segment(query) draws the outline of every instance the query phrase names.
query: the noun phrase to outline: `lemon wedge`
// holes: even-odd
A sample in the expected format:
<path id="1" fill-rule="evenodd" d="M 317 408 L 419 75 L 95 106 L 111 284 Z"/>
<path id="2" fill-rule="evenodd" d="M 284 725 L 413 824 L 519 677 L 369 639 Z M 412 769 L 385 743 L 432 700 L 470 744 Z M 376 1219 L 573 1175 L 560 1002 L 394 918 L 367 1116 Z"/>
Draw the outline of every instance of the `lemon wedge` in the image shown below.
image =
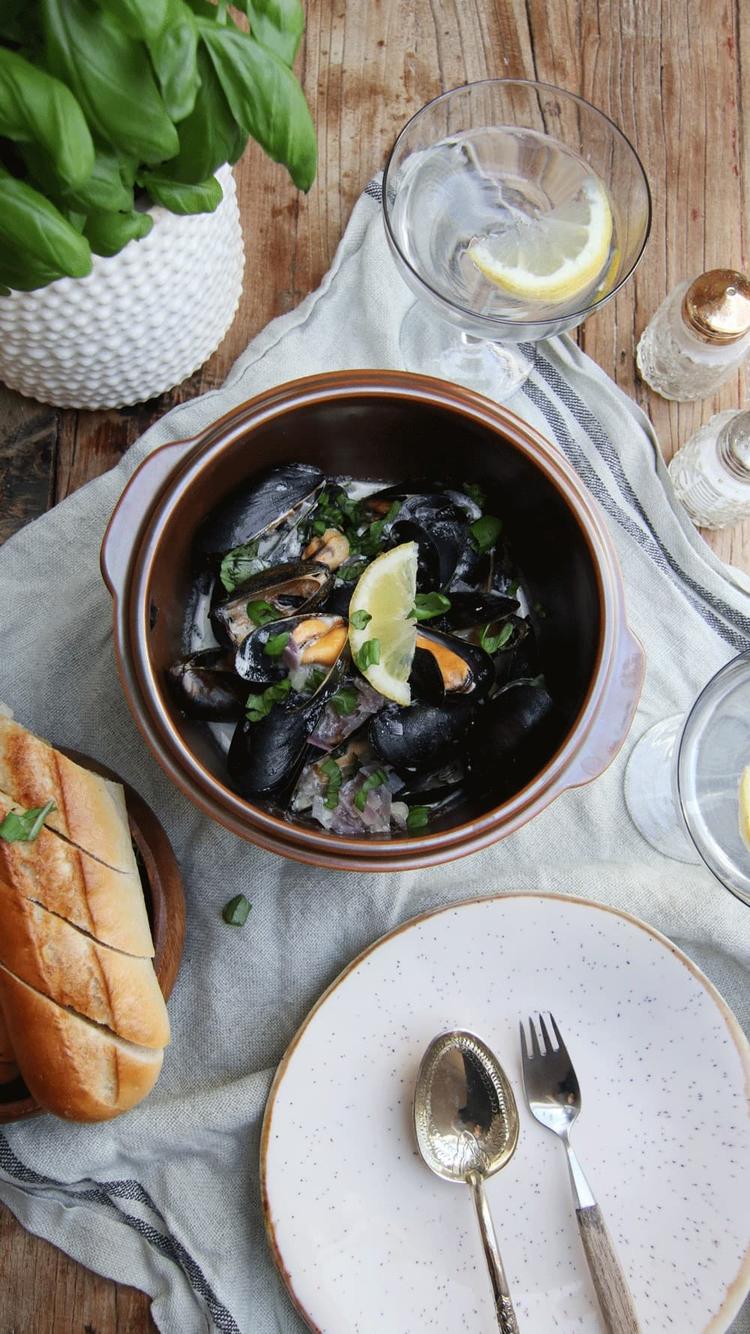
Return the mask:
<path id="1" fill-rule="evenodd" d="M 609 258 L 613 227 L 611 208 L 605 189 L 595 177 L 589 177 L 575 199 L 546 214 L 476 240 L 468 248 L 468 256 L 485 277 L 509 293 L 521 299 L 537 301 L 566 301 L 591 286 L 603 270 Z"/>
<path id="2" fill-rule="evenodd" d="M 411 698 L 409 679 L 416 640 L 416 621 L 408 617 L 415 605 L 418 551 L 416 542 L 407 542 L 379 555 L 365 568 L 354 589 L 349 609 L 349 640 L 354 660 L 371 686 L 385 697 L 402 705 L 409 705 Z"/>
<path id="3" fill-rule="evenodd" d="M 739 790 L 739 825 L 741 834 L 746 844 L 750 847 L 750 764 L 744 768 L 740 779 Z"/>

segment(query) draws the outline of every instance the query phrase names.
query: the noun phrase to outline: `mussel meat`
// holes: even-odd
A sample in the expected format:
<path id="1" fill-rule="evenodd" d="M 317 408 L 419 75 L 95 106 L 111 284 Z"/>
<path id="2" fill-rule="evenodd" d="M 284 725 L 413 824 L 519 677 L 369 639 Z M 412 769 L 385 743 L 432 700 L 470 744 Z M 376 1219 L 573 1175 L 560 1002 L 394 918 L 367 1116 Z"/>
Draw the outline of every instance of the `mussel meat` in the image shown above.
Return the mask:
<path id="1" fill-rule="evenodd" d="M 190 718 L 214 721 L 234 721 L 242 717 L 248 692 L 246 684 L 234 673 L 232 656 L 221 649 L 208 649 L 190 655 L 174 663 L 167 671 L 168 681 L 183 714 Z"/>
<path id="2" fill-rule="evenodd" d="M 211 623 L 218 639 L 238 649 L 251 632 L 274 617 L 280 618 L 310 610 L 323 600 L 333 585 L 333 576 L 330 570 L 315 562 L 300 563 L 288 562 L 252 576 L 236 589 L 231 596 L 215 603 L 211 613 Z"/>
<path id="3" fill-rule="evenodd" d="M 441 704 L 447 697 L 470 696 L 475 703 L 486 696 L 493 684 L 494 672 L 492 660 L 483 648 L 453 636 L 423 627 L 417 632 L 416 645 L 410 678 L 413 693 L 416 698 L 429 703 Z"/>

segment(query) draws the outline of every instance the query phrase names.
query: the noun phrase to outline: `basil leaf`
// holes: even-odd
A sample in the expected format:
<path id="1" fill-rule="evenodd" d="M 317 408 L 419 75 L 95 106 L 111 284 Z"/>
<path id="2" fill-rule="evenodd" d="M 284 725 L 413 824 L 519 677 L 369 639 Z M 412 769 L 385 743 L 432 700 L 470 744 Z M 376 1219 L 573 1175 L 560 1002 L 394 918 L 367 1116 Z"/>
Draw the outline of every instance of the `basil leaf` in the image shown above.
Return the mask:
<path id="1" fill-rule="evenodd" d="M 355 687 L 343 687 L 331 698 L 329 702 L 334 711 L 341 716 L 351 716 L 357 709 L 359 702 L 359 693 Z"/>
<path id="2" fill-rule="evenodd" d="M 220 568 L 220 580 L 228 593 L 234 592 L 236 588 L 253 574 L 263 568 L 263 562 L 258 559 L 258 541 L 252 541 L 232 549 L 223 557 Z"/>
<path id="3" fill-rule="evenodd" d="M 317 157 L 315 130 L 303 92 L 293 74 L 280 58 L 257 42 L 253 37 L 230 26 L 224 28 L 198 19 L 201 38 L 207 49 L 232 112 L 238 124 L 255 139 L 272 159 L 286 165 L 295 184 L 302 190 L 309 190 L 315 176 Z"/>
<path id="4" fill-rule="evenodd" d="M 356 656 L 356 664 L 360 671 L 364 673 L 370 666 L 379 664 L 380 660 L 380 646 L 379 639 L 374 638 L 368 640 L 364 643 Z"/>
<path id="5" fill-rule="evenodd" d="M 281 632 L 275 635 L 270 635 L 264 645 L 263 650 L 269 657 L 280 657 L 287 645 L 291 636 L 291 632 Z"/>
<path id="6" fill-rule="evenodd" d="M 177 155 L 160 166 L 159 173 L 172 180 L 193 184 L 203 182 L 225 162 L 235 162 L 243 152 L 248 135 L 235 121 L 208 53 L 200 46 L 197 53 L 197 69 L 200 83 L 191 112 L 178 126 L 179 148 Z"/>
<path id="7" fill-rule="evenodd" d="M 407 830 L 411 832 L 423 828 L 428 824 L 429 818 L 429 807 L 425 806 L 414 806 L 409 809 L 407 820 Z"/>
<path id="8" fill-rule="evenodd" d="M 55 802 L 51 800 L 41 807 L 28 809 L 22 812 L 9 811 L 0 825 L 0 837 L 6 842 L 30 842 L 35 841 L 41 831 L 47 815 L 56 809 Z"/>
<path id="9" fill-rule="evenodd" d="M 230 925 L 242 927 L 246 922 L 251 910 L 251 905 L 244 894 L 239 894 L 226 903 L 222 911 L 222 915 L 224 922 Z"/>
<path id="10" fill-rule="evenodd" d="M 57 176 L 63 184 L 72 187 L 81 187 L 91 174 L 94 164 L 94 145 L 82 110 L 73 94 L 64 83 L 32 64 L 17 53 L 0 47 L 0 135 L 22 144 L 31 143 L 39 146 L 51 163 Z"/>
<path id="11" fill-rule="evenodd" d="M 372 619 L 371 614 L 365 610 L 361 609 L 351 613 L 349 619 L 351 623 L 356 629 L 361 630 L 365 628 Z"/>
<path id="12" fill-rule="evenodd" d="M 479 552 L 483 553 L 489 550 L 496 544 L 503 527 L 501 519 L 488 515 L 484 515 L 470 524 L 469 529 L 473 542 Z"/>
<path id="13" fill-rule="evenodd" d="M 160 162 L 175 155 L 179 148 L 177 133 L 161 100 L 149 62 L 145 58 L 142 44 L 130 37 L 109 15 L 93 9 L 83 0 L 41 0 L 45 40 L 45 60 L 52 73 L 62 79 L 75 94 L 94 136 L 144 163 Z"/>
<path id="14" fill-rule="evenodd" d="M 448 612 L 451 608 L 450 598 L 443 594 L 437 592 L 425 594 L 415 594 L 415 605 L 408 617 L 418 622 L 430 619 Z"/>
<path id="15" fill-rule="evenodd" d="M 0 36 L 8 41 L 20 44 L 24 42 L 28 43 L 30 38 L 37 34 L 29 32 L 29 26 L 26 0 L 0 0 Z"/>
<path id="16" fill-rule="evenodd" d="M 245 7 L 252 34 L 261 45 L 272 51 L 289 67 L 293 66 L 304 28 L 304 12 L 300 0 L 245 0 Z"/>
<path id="17" fill-rule="evenodd" d="M 132 37 L 148 42 L 158 37 L 167 22 L 168 8 L 168 0 L 96 0 L 100 7 L 106 12 Z"/>
<path id="18" fill-rule="evenodd" d="M 148 41 L 149 53 L 163 99 L 168 113 L 174 122 L 181 122 L 193 111 L 201 80 L 198 65 L 198 35 L 193 13 L 182 0 L 167 0 L 168 16 L 163 30 L 154 38 Z"/>
<path id="19" fill-rule="evenodd" d="M 249 619 L 257 626 L 261 626 L 269 622 L 279 618 L 279 613 L 267 601 L 261 600 L 249 601 L 246 609 Z"/>
<path id="20" fill-rule="evenodd" d="M 94 253 L 104 256 L 111 256 L 120 252 L 129 241 L 142 238 L 150 232 L 153 226 L 153 219 L 149 214 L 133 210 L 128 213 L 112 212 L 93 212 L 89 214 L 85 224 L 84 231 Z"/>
<path id="21" fill-rule="evenodd" d="M 384 771 L 380 770 L 376 770 L 366 777 L 354 800 L 354 805 L 360 812 L 364 811 L 367 801 L 368 796 L 370 792 L 387 783 L 387 777 Z"/>
<path id="22" fill-rule="evenodd" d="M 66 201 L 85 210 L 128 212 L 133 209 L 133 193 L 132 182 L 127 186 L 123 179 L 121 167 L 125 168 L 116 153 L 99 148 L 96 153 L 92 173 L 83 185 L 74 190 L 66 190 L 64 196 Z"/>
<path id="23" fill-rule="evenodd" d="M 480 637 L 480 646 L 486 650 L 489 654 L 493 654 L 503 647 L 511 638 L 513 634 L 513 624 L 507 621 L 496 635 L 490 634 L 491 627 L 491 623 L 485 626 L 482 631 Z"/>
<path id="24" fill-rule="evenodd" d="M 194 184 L 186 184 L 168 179 L 159 172 L 144 171 L 138 175 L 138 183 L 146 189 L 154 202 L 161 205 L 176 214 L 186 214 L 209 213 L 215 211 L 223 197 L 222 187 L 217 179 L 213 176 L 208 177 L 205 181 Z"/>
<path id="25" fill-rule="evenodd" d="M 42 286 L 63 276 L 84 277 L 92 270 L 90 246 L 54 205 L 30 185 L 15 178 L 0 167 L 0 196 L 2 200 L 0 211 L 0 250 L 3 272 L 0 276 L 0 282 L 12 285 L 6 274 L 17 276 L 19 291 Z"/>
<path id="26" fill-rule="evenodd" d="M 260 722 L 270 711 L 274 704 L 282 701 L 291 692 L 291 681 L 287 678 L 272 685 L 258 695 L 249 695 L 246 705 L 246 715 L 250 722 Z"/>

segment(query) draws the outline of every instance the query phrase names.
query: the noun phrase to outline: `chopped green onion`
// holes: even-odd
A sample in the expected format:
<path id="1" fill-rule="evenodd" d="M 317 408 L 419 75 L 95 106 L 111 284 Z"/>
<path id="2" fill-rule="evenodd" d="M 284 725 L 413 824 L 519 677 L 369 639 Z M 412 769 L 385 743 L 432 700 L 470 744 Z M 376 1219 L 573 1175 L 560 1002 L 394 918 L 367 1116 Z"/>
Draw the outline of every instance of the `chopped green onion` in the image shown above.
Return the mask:
<path id="1" fill-rule="evenodd" d="M 264 645 L 264 652 L 271 657 L 280 657 L 284 650 L 291 636 L 291 632 L 281 632 L 275 635 L 270 635 Z"/>
<path id="2" fill-rule="evenodd" d="M 471 538 L 477 550 L 481 553 L 488 551 L 496 544 L 502 530 L 503 525 L 501 520 L 489 515 L 485 515 L 474 521 L 469 527 Z"/>
<path id="3" fill-rule="evenodd" d="M 227 592 L 231 593 L 245 580 L 262 568 L 263 564 L 258 557 L 258 541 L 255 540 L 236 547 L 231 550 L 223 557 L 220 568 L 220 579 Z"/>
<path id="4" fill-rule="evenodd" d="M 360 812 L 364 811 L 369 793 L 387 782 L 387 776 L 383 770 L 376 770 L 367 777 L 366 777 L 354 800 L 354 805 Z"/>
<path id="5" fill-rule="evenodd" d="M 343 780 L 343 774 L 337 762 L 330 757 L 318 765 L 319 769 L 328 780 L 324 802 L 325 807 L 330 810 L 335 809 L 339 800 L 339 793 Z"/>
<path id="6" fill-rule="evenodd" d="M 272 607 L 271 604 L 263 600 L 256 600 L 248 602 L 246 610 L 249 619 L 257 626 L 261 626 L 271 621 L 279 619 L 279 612 Z"/>
<path id="7" fill-rule="evenodd" d="M 57 808 L 54 801 L 50 800 L 45 805 L 20 812 L 10 811 L 0 824 L 0 838 L 9 843 L 18 842 L 34 842 L 41 831 L 47 815 Z"/>
<path id="8" fill-rule="evenodd" d="M 429 818 L 429 808 L 426 806 L 415 806 L 410 808 L 407 818 L 407 829 L 411 832 L 423 828 L 428 824 Z"/>
<path id="9" fill-rule="evenodd" d="M 480 644 L 489 654 L 493 654 L 502 648 L 511 638 L 513 634 L 513 622 L 507 621 L 496 635 L 491 634 L 491 623 L 485 626 L 482 631 L 480 637 Z"/>
<path id="10" fill-rule="evenodd" d="M 222 911 L 223 920 L 229 925 L 242 927 L 247 920 L 252 906 L 244 894 L 239 894 L 226 903 Z"/>
<path id="11" fill-rule="evenodd" d="M 430 619 L 448 612 L 451 608 L 450 598 L 439 592 L 415 595 L 415 607 L 409 612 L 407 619 L 413 619 L 418 622 Z"/>
<path id="12" fill-rule="evenodd" d="M 281 681 L 270 686 L 264 691 L 258 694 L 249 695 L 246 705 L 246 716 L 250 722 L 258 722 L 267 716 L 274 704 L 283 700 L 291 689 L 291 682 L 288 677 Z"/>
<path id="13" fill-rule="evenodd" d="M 487 499 L 481 487 L 477 484 L 465 482 L 462 485 L 461 490 L 483 510 Z"/>
<path id="14" fill-rule="evenodd" d="M 365 673 L 369 667 L 379 664 L 380 660 L 380 644 L 379 639 L 375 638 L 365 641 L 355 658 L 356 664 L 360 671 Z"/>
<path id="15" fill-rule="evenodd" d="M 341 716 L 351 716 L 355 711 L 358 706 L 359 700 L 359 693 L 355 687 L 343 687 L 329 701 L 332 708 Z"/>
<path id="16" fill-rule="evenodd" d="M 352 612 L 349 618 L 352 625 L 359 630 L 363 630 L 373 618 L 370 613 L 363 609 Z"/>

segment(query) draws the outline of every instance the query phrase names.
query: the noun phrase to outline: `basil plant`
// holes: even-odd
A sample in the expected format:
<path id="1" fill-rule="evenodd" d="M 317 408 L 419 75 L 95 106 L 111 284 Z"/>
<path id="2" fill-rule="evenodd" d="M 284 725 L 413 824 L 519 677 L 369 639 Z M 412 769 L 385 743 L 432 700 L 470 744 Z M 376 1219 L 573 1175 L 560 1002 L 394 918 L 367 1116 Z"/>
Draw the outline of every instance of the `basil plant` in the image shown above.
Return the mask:
<path id="1" fill-rule="evenodd" d="M 297 188 L 309 190 L 316 172 L 316 139 L 310 112 L 291 67 L 305 26 L 300 0 L 245 0 L 250 32 L 239 29 L 226 4 L 200 0 L 0 0 L 0 291 L 37 289 L 63 276 L 84 277 L 92 267 L 92 252 L 109 257 L 152 229 L 151 202 L 181 214 L 214 211 L 223 194 L 213 172 L 225 162 L 236 163 L 251 136 L 273 160 L 285 164 Z"/>

